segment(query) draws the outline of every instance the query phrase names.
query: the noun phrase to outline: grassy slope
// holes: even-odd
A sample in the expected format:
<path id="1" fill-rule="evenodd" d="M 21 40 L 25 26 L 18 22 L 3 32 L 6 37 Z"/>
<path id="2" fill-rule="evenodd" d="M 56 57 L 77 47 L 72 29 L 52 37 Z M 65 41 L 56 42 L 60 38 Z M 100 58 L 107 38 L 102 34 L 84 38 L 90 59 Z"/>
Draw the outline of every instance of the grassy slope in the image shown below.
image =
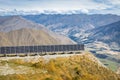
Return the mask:
<path id="1" fill-rule="evenodd" d="M 104 67 L 97 63 L 99 62 L 95 61 L 93 60 L 95 60 L 93 56 L 90 54 L 83 54 L 85 55 L 73 56 L 65 58 L 64 57 L 62 58 L 52 59 L 47 62 L 43 59 L 40 59 L 36 62 L 33 61 L 35 60 L 32 60 L 28 62 L 25 61 L 20 59 L 14 60 L 5 61 L 1 61 L 0 65 L 4 65 L 8 64 L 11 68 L 15 70 L 18 66 L 21 66 L 28 67 L 29 70 L 26 69 L 23 71 L 28 73 L 24 74 L 16 74 L 2 75 L 0 76 L 0 80 L 120 80 L 120 78 L 118 78 L 118 75 Z M 19 70 L 20 71 L 23 69 Z"/>

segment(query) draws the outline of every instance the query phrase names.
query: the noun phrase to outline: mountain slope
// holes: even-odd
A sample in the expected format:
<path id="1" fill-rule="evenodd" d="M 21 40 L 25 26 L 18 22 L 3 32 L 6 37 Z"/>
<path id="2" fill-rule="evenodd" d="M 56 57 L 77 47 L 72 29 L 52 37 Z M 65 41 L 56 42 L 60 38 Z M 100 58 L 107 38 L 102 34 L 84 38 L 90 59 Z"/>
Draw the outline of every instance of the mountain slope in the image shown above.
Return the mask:
<path id="1" fill-rule="evenodd" d="M 69 14 L 71 15 L 64 14 L 60 15 L 62 14 L 42 14 L 38 15 L 30 15 L 22 16 L 27 19 L 35 22 L 38 23 L 45 25 L 46 27 L 52 31 L 57 33 L 60 34 L 67 36 L 78 43 L 87 43 L 88 38 L 87 38 L 89 35 L 90 34 L 86 32 L 90 31 L 95 28 L 101 26 L 110 24 L 116 22 L 120 20 L 120 16 L 108 14 L 104 15 L 100 14 L 86 15 L 88 14 Z"/>
<path id="2" fill-rule="evenodd" d="M 34 23 L 19 16 L 8 16 L 4 17 L 0 17 L 0 39 L 1 37 L 0 41 L 0 45 L 8 46 L 17 45 L 15 46 L 26 45 L 33 45 L 42 44 L 40 45 L 45 44 L 71 44 L 75 43 L 75 42 L 68 38 L 64 36 L 56 34 L 51 31 L 50 31 L 47 29 L 42 25 Z"/>
<path id="3" fill-rule="evenodd" d="M 116 46 L 120 47 L 120 21 L 107 25 L 103 26 L 93 29 L 91 34 L 89 38 L 90 40 L 97 41 L 95 40 L 103 42 L 108 44 L 109 46 L 114 48 Z"/>
<path id="4" fill-rule="evenodd" d="M 1 37 L 0 44 L 2 46 L 15 46 L 30 45 L 38 45 L 53 44 L 72 44 L 75 42 L 71 42 L 73 41 L 69 39 L 65 37 L 65 38 L 62 36 L 58 36 L 62 38 L 61 39 L 59 38 L 55 38 L 55 36 L 53 37 L 46 32 L 42 30 L 37 30 L 24 28 L 23 29 L 15 30 L 16 31 L 11 31 L 7 33 L 2 33 L 4 32 L 0 33 L 0 39 Z"/>
<path id="5" fill-rule="evenodd" d="M 81 24 L 85 24 L 88 23 L 89 25 L 89 23 L 93 25 L 94 26 L 101 26 L 109 24 L 120 20 L 120 17 L 116 15 L 106 14 L 107 15 L 97 14 L 90 15 L 84 14 L 69 14 L 71 15 L 63 14 L 42 14 L 38 15 L 29 15 L 23 16 L 24 18 L 34 21 L 34 22 L 46 25 L 56 24 L 60 23 L 64 26 L 66 27 L 69 26 L 73 27 L 74 26 L 79 26 L 80 28 Z"/>
<path id="6" fill-rule="evenodd" d="M 87 41 L 86 47 L 87 45 L 88 50 L 92 51 L 93 53 L 104 54 L 111 54 L 111 56 L 109 55 L 107 55 L 113 58 L 113 59 L 110 60 L 114 60 L 114 58 L 116 59 L 119 57 L 120 53 L 120 21 L 116 22 L 115 22 L 108 25 L 102 26 L 99 27 L 92 30 L 88 32 L 89 34 L 89 36 L 87 38 L 86 43 Z M 115 57 L 113 56 L 118 55 Z"/>
<path id="7" fill-rule="evenodd" d="M 7 79 L 16 80 L 30 80 L 28 79 L 35 80 L 120 80 L 120 79 L 119 75 L 118 75 L 107 68 L 100 63 L 93 55 L 85 53 L 77 55 L 75 55 L 67 57 L 62 57 L 58 56 L 58 58 L 49 59 L 48 61 L 48 56 L 51 57 L 56 55 L 51 55 L 39 57 L 20 58 L 9 59 L 5 60 L 1 60 L 0 67 L 1 68 L 0 73 L 0 79 L 3 80 L 9 80 Z M 7 72 L 9 73 L 4 73 Z M 47 63 L 46 61 L 47 59 Z"/>
<path id="8" fill-rule="evenodd" d="M 88 14 L 77 14 L 65 15 L 57 14 L 49 15 L 51 14 L 45 15 L 47 14 L 43 14 L 39 15 L 27 15 L 22 17 L 26 17 L 24 18 L 28 19 L 37 23 L 43 24 L 44 25 L 49 29 L 56 33 L 61 34 L 67 36 L 78 43 L 88 44 L 91 43 L 90 45 L 87 45 L 87 47 L 91 47 L 92 49 L 93 45 L 93 41 L 100 49 L 101 47 L 102 46 L 98 46 L 101 45 L 109 50 L 111 50 L 111 46 L 112 48 L 116 48 L 116 46 L 118 51 L 119 43 L 120 43 L 119 40 L 120 39 L 119 36 L 119 31 L 120 33 L 119 29 L 120 29 L 119 27 L 120 16 L 108 14 L 104 15 L 100 14 L 86 15 Z M 100 41 L 100 40 L 103 42 L 96 42 L 95 43 L 96 39 Z M 113 28 L 115 26 L 119 26 L 117 27 L 119 28 L 116 27 L 116 28 L 114 31 Z M 109 35 L 108 36 L 104 36 L 104 33 L 108 33 L 105 35 Z M 108 26 L 107 28 L 104 27 Z M 109 36 L 110 34 L 112 36 Z M 108 30 L 106 29 L 109 28 Z M 97 34 L 94 33 L 96 32 Z M 110 25 L 110 29 L 109 27 Z M 105 28 L 105 30 L 103 29 Z M 117 29 L 117 33 L 116 31 Z M 99 45 L 97 45 L 98 43 Z M 107 40 L 108 39 L 110 40 Z"/>
<path id="9" fill-rule="evenodd" d="M 2 16 L 4 17 L 0 17 L 0 31 L 5 32 L 9 32 L 10 31 L 19 29 L 24 28 L 29 28 L 40 29 L 44 29 L 44 26 L 40 24 L 33 23 L 33 22 L 25 19 L 19 16 Z"/>

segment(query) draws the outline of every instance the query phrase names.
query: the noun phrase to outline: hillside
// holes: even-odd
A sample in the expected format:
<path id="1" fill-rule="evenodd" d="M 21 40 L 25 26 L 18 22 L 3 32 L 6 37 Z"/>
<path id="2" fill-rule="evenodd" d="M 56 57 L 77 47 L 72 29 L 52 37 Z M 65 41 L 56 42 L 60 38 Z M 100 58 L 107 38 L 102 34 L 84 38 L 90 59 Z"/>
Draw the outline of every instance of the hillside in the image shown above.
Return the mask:
<path id="1" fill-rule="evenodd" d="M 49 15 L 43 14 L 39 14 L 41 15 L 30 15 L 22 16 L 25 18 L 34 22 L 42 24 L 49 29 L 56 33 L 61 34 L 67 36 L 71 39 L 78 43 L 82 43 L 86 45 L 86 49 L 91 51 L 91 52 L 103 54 L 110 54 L 115 55 L 120 53 L 119 49 L 120 45 L 120 39 L 119 34 L 120 36 L 120 30 L 119 26 L 120 16 L 116 15 L 108 14 L 105 15 L 101 14 L 94 14 L 90 15 L 84 14 L 72 14 L 68 15 L 62 14 L 64 15 L 58 14 L 52 14 L 54 15 L 47 14 Z"/>
<path id="2" fill-rule="evenodd" d="M 120 30 L 119 26 L 120 16 L 116 15 L 106 14 L 107 15 L 97 14 L 88 15 L 86 14 L 72 14 L 68 15 L 54 14 L 53 15 L 47 14 L 49 15 L 43 14 L 39 14 L 41 15 L 30 15 L 22 16 L 25 18 L 34 22 L 39 23 L 45 25 L 45 27 L 46 27 L 56 33 L 61 34 L 67 36 L 78 43 L 82 43 L 86 44 L 96 41 L 96 39 L 97 38 L 97 40 L 101 40 L 102 38 L 102 43 L 101 41 L 99 42 L 105 45 L 109 45 L 106 47 L 110 49 L 112 48 L 108 46 L 110 45 L 114 45 L 111 47 L 115 47 L 116 49 L 116 46 L 119 47 L 118 44 L 119 46 L 119 34 Z M 110 40 L 106 40 L 106 41 L 104 40 L 105 43 L 103 43 L 103 39 L 107 39 L 105 38 L 110 38 Z M 108 36 L 105 37 L 105 36 L 101 38 L 104 34 L 105 33 L 107 33 Z M 112 28 L 116 27 L 115 28 L 115 29 Z M 115 34 L 113 35 L 110 34 Z M 109 27 L 110 25 L 110 29 Z M 96 37 L 94 36 L 98 36 Z M 93 45 L 92 43 L 91 45 Z M 97 33 L 99 34 L 96 34 Z M 92 34 L 94 35 L 91 35 Z M 110 35 L 112 36 L 109 36 Z"/>
<path id="3" fill-rule="evenodd" d="M 19 16 L 3 16 L 1 17 L 0 18 L 0 31 L 5 32 L 7 32 L 20 29 L 23 28 L 28 28 L 41 29 L 45 29 L 43 25 L 34 23 L 31 21 L 25 19 Z"/>
<path id="4" fill-rule="evenodd" d="M 46 60 L 45 56 L 41 57 L 31 58 L 19 58 L 5 59 L 1 59 L 0 64 L 0 69 L 1 67 L 0 74 L 0 80 L 34 80 L 120 80 L 120 77 L 116 74 L 102 65 L 93 55 L 89 54 L 83 54 L 85 53 L 77 55 L 66 57 L 61 57 L 50 59 L 46 62 Z M 5 73 L 4 75 L 4 72 L 7 72 L 7 74 Z"/>
<path id="5" fill-rule="evenodd" d="M 63 36 L 58 35 L 56 36 L 52 35 L 52 36 L 48 33 L 43 30 L 39 30 L 31 29 L 24 28 L 22 29 L 16 30 L 5 33 L 6 32 L 1 32 L 0 35 L 0 39 L 1 37 L 0 41 L 0 45 L 3 46 L 20 46 L 24 45 L 22 46 L 27 45 L 38 45 L 53 44 L 73 44 L 74 42 L 68 38 L 67 38 Z M 57 38 L 58 37 L 60 38 Z"/>
<path id="6" fill-rule="evenodd" d="M 55 27 L 60 26 L 55 24 L 60 24 L 62 25 L 61 28 L 62 26 L 69 27 L 67 26 L 71 27 L 76 26 L 81 27 L 82 24 L 86 24 L 89 23 L 93 25 L 94 26 L 101 26 L 106 25 L 112 23 L 113 23 L 120 20 L 120 17 L 116 15 L 106 14 L 107 15 L 97 14 L 88 15 L 86 14 L 42 14 L 38 15 L 30 15 L 22 16 L 27 19 L 35 22 L 38 23 L 46 25 L 55 25 L 57 26 Z"/>
<path id="7" fill-rule="evenodd" d="M 57 34 L 52 32 L 53 31 L 50 31 L 43 26 L 44 25 L 34 23 L 34 22 L 27 20 L 19 16 L 3 16 L 5 17 L 0 17 L 0 45 L 3 46 L 14 46 L 29 45 L 37 45 L 52 44 L 71 44 L 75 43 L 75 42 L 68 38 L 64 36 L 60 35 Z"/>
<path id="8" fill-rule="evenodd" d="M 119 37 L 120 33 L 120 21 L 117 22 L 113 23 L 112 23 L 108 25 L 102 26 L 99 27 L 94 29 L 90 32 L 89 31 L 90 34 L 88 38 L 88 42 L 89 42 L 87 45 L 88 47 L 93 49 L 96 50 L 96 53 L 98 49 L 99 51 L 99 53 L 103 51 L 105 53 L 111 54 L 115 54 L 119 55 L 120 51 L 119 52 L 120 42 L 120 35 Z"/>
<path id="9" fill-rule="evenodd" d="M 120 39 L 119 41 L 120 37 L 119 34 L 120 36 L 120 21 L 107 25 L 103 26 L 101 26 L 92 30 L 92 34 L 89 36 L 93 36 L 89 38 L 93 40 L 95 41 L 95 40 L 104 42 L 105 43 L 109 44 L 109 46 L 115 46 L 116 43 L 116 45 L 120 46 Z M 114 44 L 112 44 L 113 42 Z"/>
<path id="10" fill-rule="evenodd" d="M 45 27 L 46 27 L 54 32 L 67 36 L 78 43 L 87 43 L 88 38 L 87 38 L 89 35 L 90 34 L 86 32 L 89 31 L 91 32 L 91 30 L 97 27 L 106 25 L 116 22 L 120 20 L 120 16 L 108 14 L 104 15 L 100 14 L 86 15 L 88 14 L 69 14 L 71 15 L 63 14 L 42 14 L 38 15 L 30 15 L 22 16 L 25 18 L 34 22 L 45 25 Z"/>

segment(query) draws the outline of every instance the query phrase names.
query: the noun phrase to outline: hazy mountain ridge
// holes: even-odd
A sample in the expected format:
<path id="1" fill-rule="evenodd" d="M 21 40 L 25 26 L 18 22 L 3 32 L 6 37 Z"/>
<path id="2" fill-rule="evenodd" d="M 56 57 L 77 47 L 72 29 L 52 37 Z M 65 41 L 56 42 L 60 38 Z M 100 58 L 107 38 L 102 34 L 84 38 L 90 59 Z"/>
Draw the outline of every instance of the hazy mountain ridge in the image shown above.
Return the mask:
<path id="1" fill-rule="evenodd" d="M 104 15 L 100 14 L 86 15 L 88 14 L 69 14 L 71 15 L 63 14 L 64 15 L 60 14 L 43 14 L 39 15 L 30 15 L 22 16 L 28 19 L 41 24 L 48 25 L 62 23 L 64 27 L 67 27 L 72 26 L 70 27 L 76 26 L 80 27 L 82 23 L 83 24 L 92 24 L 94 26 L 101 26 L 106 25 L 111 23 L 116 22 L 120 20 L 120 16 L 108 14 Z"/>
<path id="2" fill-rule="evenodd" d="M 92 41 L 92 40 L 89 39 L 94 37 L 91 37 L 94 35 L 89 35 L 94 33 L 92 32 L 94 32 L 98 29 L 99 31 L 99 27 L 100 29 L 102 25 L 104 28 L 106 24 L 107 25 L 118 22 L 119 20 L 120 22 L 120 16 L 108 14 L 104 15 L 100 14 L 89 15 L 85 14 L 78 14 L 64 15 L 56 14 L 52 15 L 48 14 L 49 15 L 43 14 L 39 15 L 32 15 L 22 16 L 37 23 L 39 23 L 45 25 L 46 25 L 47 28 L 57 33 L 67 36 L 73 40 L 79 43 L 84 43 L 86 44 Z M 117 45 L 118 43 L 118 42 L 117 40 Z M 118 40 L 120 39 L 116 39 Z"/>
<path id="3" fill-rule="evenodd" d="M 114 15 L 109 15 L 111 14 L 105 15 L 97 14 L 93 15 L 79 14 L 64 15 L 56 14 L 52 15 L 48 14 L 49 15 L 42 14 L 40 15 L 32 15 L 22 16 L 37 23 L 43 24 L 44 25 L 49 29 L 57 33 L 65 35 L 78 42 L 81 43 L 86 40 L 83 39 L 85 39 L 89 36 L 88 35 L 87 31 L 89 31 L 97 27 L 110 24 L 116 22 L 120 20 L 120 16 Z"/>
<path id="4" fill-rule="evenodd" d="M 25 19 L 19 16 L 7 16 L 3 17 L 0 17 L 0 31 L 7 32 L 14 30 L 17 30 L 23 28 L 30 28 L 41 29 L 45 29 L 45 27 L 43 25 L 34 23 L 31 21 Z"/>
<path id="5" fill-rule="evenodd" d="M 89 37 L 91 39 L 95 41 L 95 40 L 105 42 L 103 43 L 108 43 L 110 47 L 112 45 L 114 45 L 112 43 L 118 44 L 119 48 L 120 46 L 120 21 L 113 23 L 108 25 L 99 27 L 92 30 L 93 33 L 89 36 L 93 36 L 91 38 Z"/>

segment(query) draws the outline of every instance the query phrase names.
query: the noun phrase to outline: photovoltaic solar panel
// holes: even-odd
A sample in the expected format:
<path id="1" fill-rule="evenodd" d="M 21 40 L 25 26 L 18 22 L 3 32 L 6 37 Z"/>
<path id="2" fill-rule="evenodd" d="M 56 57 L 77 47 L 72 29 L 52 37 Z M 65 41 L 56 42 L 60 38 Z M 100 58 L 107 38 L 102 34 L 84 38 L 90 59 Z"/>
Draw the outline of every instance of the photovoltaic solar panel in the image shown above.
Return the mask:
<path id="1" fill-rule="evenodd" d="M 39 52 L 51 52 L 64 51 L 73 51 L 84 50 L 84 45 L 78 44 L 76 45 L 48 45 L 34 46 L 18 46 L 4 47 L 0 47 L 0 54 L 4 54 L 15 53 L 26 53 Z"/>
<path id="2" fill-rule="evenodd" d="M 3 47 L 1 47 L 1 53 L 4 54 L 5 52 L 5 48 Z"/>
<path id="3" fill-rule="evenodd" d="M 36 51 L 37 49 L 36 53 L 38 51 L 39 52 L 43 52 L 43 46 L 36 46 Z"/>
<path id="4" fill-rule="evenodd" d="M 34 46 L 29 46 L 29 52 L 32 52 L 30 53 L 34 52 Z"/>
<path id="5" fill-rule="evenodd" d="M 14 48 L 16 53 L 20 53 L 20 48 L 18 47 L 16 47 Z"/>
<path id="6" fill-rule="evenodd" d="M 58 51 L 58 45 L 55 45 L 54 48 L 54 52 L 57 51 Z"/>
<path id="7" fill-rule="evenodd" d="M 33 49 L 34 52 L 37 52 L 38 51 L 38 47 L 36 46 L 34 46 Z"/>

